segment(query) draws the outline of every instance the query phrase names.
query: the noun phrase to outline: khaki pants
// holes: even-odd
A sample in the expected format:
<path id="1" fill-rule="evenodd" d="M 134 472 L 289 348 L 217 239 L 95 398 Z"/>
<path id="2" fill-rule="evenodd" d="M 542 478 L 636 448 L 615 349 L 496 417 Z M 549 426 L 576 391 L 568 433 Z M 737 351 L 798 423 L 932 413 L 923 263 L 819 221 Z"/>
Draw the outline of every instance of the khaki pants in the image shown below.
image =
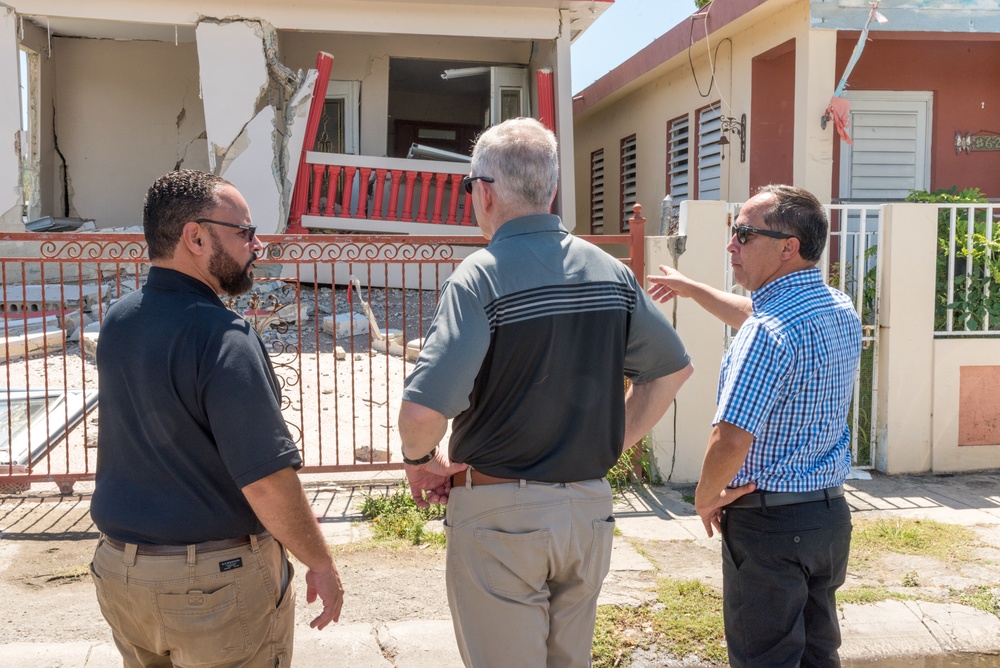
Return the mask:
<path id="1" fill-rule="evenodd" d="M 127 543 L 124 551 L 114 548 L 102 539 L 98 542 L 91 568 L 100 607 L 110 627 L 126 668 L 183 666 L 215 667 L 246 666 L 271 668 L 290 665 L 293 645 L 295 591 L 291 581 L 292 574 L 282 546 L 274 538 L 251 536 L 248 545 L 199 553 L 195 545 L 188 548 L 188 555 L 138 555 L 136 545 Z M 288 584 L 282 596 L 283 579 Z"/>
<path id="2" fill-rule="evenodd" d="M 597 600 L 604 579 L 609 570 L 614 526 L 611 489 L 605 479 L 559 484 L 526 481 L 451 489 L 446 515 L 447 551 L 446 579 L 449 602 L 460 652 L 466 667 L 577 667 L 590 665 Z"/>

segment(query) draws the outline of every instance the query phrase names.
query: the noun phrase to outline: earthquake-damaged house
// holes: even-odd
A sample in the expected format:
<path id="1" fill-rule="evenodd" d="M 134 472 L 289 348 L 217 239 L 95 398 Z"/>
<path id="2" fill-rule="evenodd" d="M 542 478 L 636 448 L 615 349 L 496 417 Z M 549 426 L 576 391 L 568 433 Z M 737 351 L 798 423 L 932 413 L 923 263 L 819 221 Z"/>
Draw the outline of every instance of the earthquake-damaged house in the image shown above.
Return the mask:
<path id="1" fill-rule="evenodd" d="M 234 183 L 245 194 L 261 234 L 286 230 L 313 91 L 325 89 L 322 113 L 309 150 L 326 155 L 307 162 L 309 191 L 302 223 L 308 228 L 374 231 L 403 231 L 382 222 L 469 228 L 461 197 L 454 197 L 452 175 L 465 172 L 473 139 L 483 128 L 510 116 L 535 115 L 554 128 L 562 144 L 562 180 L 556 208 L 572 227 L 574 216 L 572 128 L 569 74 L 570 41 L 598 17 L 611 0 L 452 0 L 434 3 L 414 0 L 308 0 L 296 3 L 168 2 L 17 0 L 0 5 L 0 119 L 4 150 L 0 154 L 0 229 L 23 232 L 24 222 L 41 218 L 93 220 L 98 230 L 138 225 L 143 193 L 155 177 L 178 167 L 213 171 Z M 327 78 L 317 87 L 317 55 L 323 51 L 333 57 Z"/>

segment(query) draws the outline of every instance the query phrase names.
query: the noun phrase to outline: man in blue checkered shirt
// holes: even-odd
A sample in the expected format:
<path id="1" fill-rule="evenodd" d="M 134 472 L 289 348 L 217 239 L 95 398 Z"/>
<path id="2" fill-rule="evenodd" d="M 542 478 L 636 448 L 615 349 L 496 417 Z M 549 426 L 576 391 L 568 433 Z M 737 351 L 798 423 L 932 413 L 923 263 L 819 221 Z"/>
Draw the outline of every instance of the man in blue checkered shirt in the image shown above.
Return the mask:
<path id="1" fill-rule="evenodd" d="M 717 408 L 694 503 L 710 537 L 714 528 L 722 534 L 725 630 L 731 666 L 757 667 L 839 666 L 840 633 L 834 593 L 845 581 L 852 522 L 842 485 L 850 469 L 850 435 L 847 420 L 861 350 L 862 326 L 849 297 L 825 285 L 817 264 L 826 243 L 828 224 L 823 207 L 813 195 L 801 189 L 783 185 L 764 187 L 741 208 L 728 249 L 736 282 L 752 292 L 748 299 L 695 282 L 663 265 L 664 276 L 652 276 L 650 294 L 659 301 L 688 296 L 738 332 L 722 362 Z"/>

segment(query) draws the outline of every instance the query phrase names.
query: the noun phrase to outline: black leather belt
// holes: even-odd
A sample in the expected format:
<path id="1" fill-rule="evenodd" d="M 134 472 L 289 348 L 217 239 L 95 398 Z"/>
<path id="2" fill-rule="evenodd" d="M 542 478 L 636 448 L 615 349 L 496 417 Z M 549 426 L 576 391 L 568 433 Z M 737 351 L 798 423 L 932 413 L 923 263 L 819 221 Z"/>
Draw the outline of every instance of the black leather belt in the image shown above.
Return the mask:
<path id="1" fill-rule="evenodd" d="M 137 544 L 136 554 L 147 556 L 187 555 L 188 551 L 188 545 L 171 545 Z M 194 544 L 195 552 L 200 553 L 219 551 L 250 544 L 250 536 L 242 536 L 234 538 Z M 128 544 L 103 535 L 103 541 L 116 550 L 124 552 Z M 256 535 L 259 542 L 272 536 L 269 532 L 265 531 Z"/>
<path id="2" fill-rule="evenodd" d="M 725 508 L 765 508 L 829 500 L 845 496 L 843 485 L 829 488 L 804 492 L 773 492 L 758 490 L 741 496 Z"/>

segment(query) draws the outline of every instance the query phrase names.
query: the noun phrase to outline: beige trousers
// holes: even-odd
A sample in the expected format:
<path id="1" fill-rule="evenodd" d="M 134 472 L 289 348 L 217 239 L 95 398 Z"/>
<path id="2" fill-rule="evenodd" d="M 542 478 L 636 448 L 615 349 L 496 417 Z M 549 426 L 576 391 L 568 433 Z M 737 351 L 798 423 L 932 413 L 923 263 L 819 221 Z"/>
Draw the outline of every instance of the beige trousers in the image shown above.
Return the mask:
<path id="1" fill-rule="evenodd" d="M 449 602 L 460 653 L 466 666 L 475 668 L 500 667 L 589 667 L 598 595 L 609 569 L 614 526 L 611 489 L 605 479 L 559 484 L 526 481 L 451 489 L 446 515 L 447 551 L 446 579 Z"/>
<path id="2" fill-rule="evenodd" d="M 127 544 L 123 552 L 100 539 L 90 568 L 101 610 L 108 622 L 126 668 L 155 667 L 283 667 L 291 665 L 293 642 L 295 590 L 291 581 L 292 572 L 281 544 L 271 537 L 251 536 L 249 545 L 199 553 L 194 545 L 186 555 L 138 555 L 134 544 Z M 282 596 L 283 579 L 288 584 Z"/>

